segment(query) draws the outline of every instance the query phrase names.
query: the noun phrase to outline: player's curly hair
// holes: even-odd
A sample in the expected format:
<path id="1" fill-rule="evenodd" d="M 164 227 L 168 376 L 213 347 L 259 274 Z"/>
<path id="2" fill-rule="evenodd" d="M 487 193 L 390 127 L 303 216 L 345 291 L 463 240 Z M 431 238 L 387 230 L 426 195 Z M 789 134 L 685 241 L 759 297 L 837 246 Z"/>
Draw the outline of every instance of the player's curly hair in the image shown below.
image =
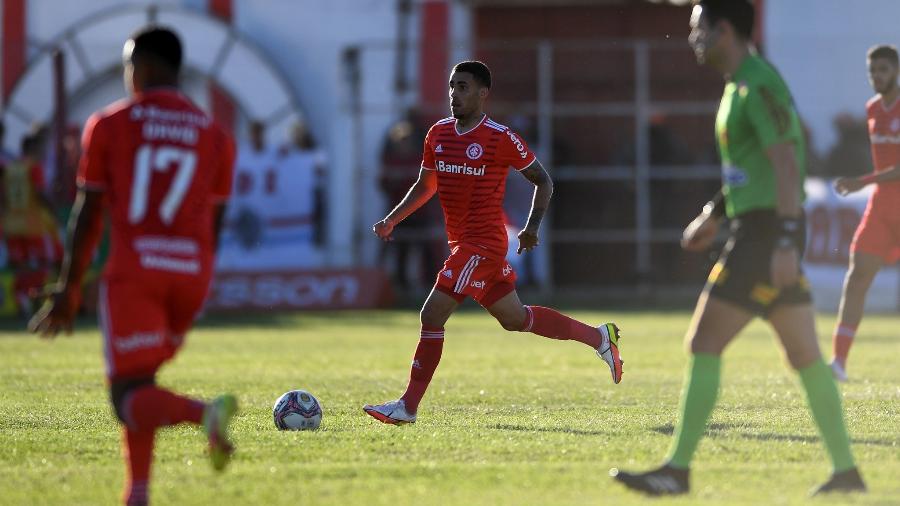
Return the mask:
<path id="1" fill-rule="evenodd" d="M 895 66 L 900 66 L 900 58 L 898 58 L 898 51 L 896 47 L 892 45 L 885 44 L 881 45 L 877 45 L 870 48 L 867 53 L 867 59 L 871 61 L 875 59 L 885 59 L 892 63 Z"/>
<path id="2" fill-rule="evenodd" d="M 749 40 L 752 36 L 755 19 L 755 9 L 752 3 L 748 0 L 693 0 L 693 5 L 702 7 L 704 16 L 708 19 L 709 24 L 712 25 L 723 19 L 733 26 L 738 35 L 745 40 Z"/>
<path id="3" fill-rule="evenodd" d="M 453 68 L 453 72 L 464 72 L 471 73 L 477 82 L 490 90 L 492 82 L 491 73 L 487 65 L 480 61 L 464 61 L 456 64 Z"/>

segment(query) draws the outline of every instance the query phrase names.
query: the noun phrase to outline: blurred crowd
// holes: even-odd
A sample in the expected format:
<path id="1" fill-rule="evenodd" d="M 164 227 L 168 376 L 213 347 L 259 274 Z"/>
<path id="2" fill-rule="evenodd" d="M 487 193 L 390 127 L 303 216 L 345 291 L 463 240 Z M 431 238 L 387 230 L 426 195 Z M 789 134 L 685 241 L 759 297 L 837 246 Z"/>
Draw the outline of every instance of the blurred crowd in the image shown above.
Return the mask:
<path id="1" fill-rule="evenodd" d="M 72 126 L 59 134 L 43 125 L 34 125 L 20 140 L 18 153 L 0 149 L 0 318 L 18 315 L 26 317 L 33 312 L 42 288 L 54 279 L 62 261 L 64 230 L 75 199 L 75 176 L 81 153 L 80 127 Z M 245 202 L 240 208 L 230 212 L 226 226 L 239 241 L 239 247 L 258 248 L 263 241 L 259 230 L 288 226 L 302 229 L 302 241 L 318 248 L 324 240 L 325 195 L 324 183 L 326 159 L 303 122 L 294 124 L 286 141 L 277 145 L 267 144 L 264 123 L 252 121 L 249 125 L 246 142 L 239 140 L 234 185 L 234 202 Z M 94 311 L 95 282 L 106 257 L 108 244 L 105 237 L 85 281 L 85 310 Z M 292 213 L 286 220 L 284 215 L 267 216 L 265 199 L 274 200 L 269 207 Z M 0 121 L 0 146 L 4 146 L 5 127 Z M 247 205 L 248 195 L 258 197 L 255 205 Z"/>
<path id="2" fill-rule="evenodd" d="M 34 296 L 55 274 L 61 262 L 63 232 L 75 195 L 75 174 L 80 154 L 80 129 L 73 125 L 59 135 L 45 126 L 36 124 L 20 141 L 18 153 L 0 150 L 0 316 L 27 315 L 33 310 Z M 238 144 L 234 191 L 234 205 L 230 206 L 226 226 L 242 252 L 261 248 L 267 236 L 281 241 L 286 231 L 296 240 L 320 249 L 325 240 L 326 197 L 325 184 L 327 159 L 302 120 L 292 126 L 285 143 L 268 143 L 265 124 L 252 120 Z M 416 292 L 429 287 L 447 251 L 439 202 L 435 199 L 398 227 L 394 244 L 381 250 L 378 261 L 393 277 L 397 289 Z M 378 181 L 386 206 L 396 206 L 416 179 L 430 118 L 412 107 L 385 131 Z M 809 175 L 829 178 L 867 173 L 872 168 L 865 120 L 846 113 L 833 119 L 838 139 L 823 157 L 809 150 Z M 530 208 L 533 186 L 521 177 L 509 177 L 505 205 L 510 241 L 510 262 L 514 264 L 524 287 L 539 285 L 546 277 L 546 249 L 538 248 L 532 255 L 515 255 L 516 234 L 526 219 Z M 649 140 L 652 166 L 715 164 L 716 154 L 712 145 L 695 147 L 679 136 L 679 129 L 664 116 L 656 116 L 651 120 Z M 538 150 L 534 120 L 524 115 L 497 118 L 522 135 L 534 150 Z M 605 160 L 597 160 L 596 165 L 627 166 L 634 164 L 634 143 L 624 142 Z M 581 156 L 562 140 L 554 139 L 551 149 L 555 167 L 565 166 Z M 90 286 L 105 258 L 107 245 L 103 242 L 88 280 Z M 654 216 L 663 222 L 672 217 L 671 211 L 654 205 Z M 563 195 L 583 189 L 584 183 L 570 189 L 564 181 L 556 187 Z M 652 193 L 655 200 L 673 191 L 669 182 Z M 598 226 L 610 226 L 600 212 L 595 221 Z M 565 211 L 565 201 L 558 201 L 553 212 Z M 0 122 L 0 146 L 3 146 L 4 128 Z M 271 204 L 259 206 L 267 196 Z M 606 190 L 615 185 L 608 182 L 603 184 Z"/>

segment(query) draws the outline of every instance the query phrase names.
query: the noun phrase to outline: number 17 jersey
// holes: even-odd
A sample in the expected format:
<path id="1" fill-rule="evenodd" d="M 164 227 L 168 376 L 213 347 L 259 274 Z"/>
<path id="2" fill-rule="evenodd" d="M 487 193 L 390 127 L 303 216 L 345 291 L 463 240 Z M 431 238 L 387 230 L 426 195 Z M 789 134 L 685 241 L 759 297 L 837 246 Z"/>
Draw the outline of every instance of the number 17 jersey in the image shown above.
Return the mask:
<path id="1" fill-rule="evenodd" d="M 169 275 L 207 277 L 211 274 L 215 248 L 213 233 L 213 208 L 230 195 L 235 151 L 233 140 L 189 99 L 174 89 L 156 89 L 113 104 L 95 114 L 87 121 L 83 136 L 83 153 L 77 176 L 78 187 L 103 192 L 109 212 L 111 231 L 111 248 L 105 274 L 106 278 Z"/>

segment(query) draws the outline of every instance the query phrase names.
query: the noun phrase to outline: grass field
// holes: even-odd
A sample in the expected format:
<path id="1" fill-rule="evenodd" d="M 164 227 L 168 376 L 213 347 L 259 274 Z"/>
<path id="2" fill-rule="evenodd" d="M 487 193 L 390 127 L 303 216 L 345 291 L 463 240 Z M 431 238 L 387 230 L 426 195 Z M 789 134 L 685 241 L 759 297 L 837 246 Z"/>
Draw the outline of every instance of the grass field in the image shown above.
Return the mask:
<path id="1" fill-rule="evenodd" d="M 238 395 L 242 409 L 234 427 L 238 456 L 224 475 L 215 475 L 207 463 L 201 431 L 184 426 L 159 433 L 150 499 L 157 504 L 363 504 L 367 505 L 498 504 L 629 504 L 644 501 L 608 478 L 608 468 L 643 469 L 658 463 L 668 448 L 686 359 L 681 342 L 689 317 L 685 312 L 574 312 L 575 316 L 594 323 L 613 317 L 623 329 L 622 353 L 626 361 L 623 383 L 613 386 L 606 366 L 581 344 L 546 340 L 535 335 L 506 333 L 482 311 L 462 312 L 449 321 L 443 361 L 420 409 L 418 424 L 399 427 L 382 425 L 361 413 L 361 404 L 396 398 L 404 389 L 418 330 L 416 311 L 325 313 L 208 322 L 199 326 L 177 360 L 163 370 L 159 383 L 196 396 L 209 397 L 227 390 Z M 119 499 L 124 470 L 120 455 L 118 427 L 106 401 L 99 334 L 86 322 L 74 336 L 47 343 L 17 331 L 0 331 L 0 504 L 115 504 Z M 806 502 L 807 489 L 826 478 L 830 468 L 796 380 L 783 361 L 766 326 L 755 322 L 726 353 L 720 401 L 694 465 L 692 495 L 662 502 L 666 504 L 790 504 Z M 851 358 L 852 381 L 842 387 L 855 453 L 870 488 L 869 495 L 815 500 L 822 504 L 900 504 L 900 317 L 872 317 L 865 320 Z M 289 434 L 274 429 L 270 408 L 280 393 L 293 388 L 310 389 L 326 410 L 321 430 Z M 818 321 L 824 349 L 834 319 L 822 315 Z"/>

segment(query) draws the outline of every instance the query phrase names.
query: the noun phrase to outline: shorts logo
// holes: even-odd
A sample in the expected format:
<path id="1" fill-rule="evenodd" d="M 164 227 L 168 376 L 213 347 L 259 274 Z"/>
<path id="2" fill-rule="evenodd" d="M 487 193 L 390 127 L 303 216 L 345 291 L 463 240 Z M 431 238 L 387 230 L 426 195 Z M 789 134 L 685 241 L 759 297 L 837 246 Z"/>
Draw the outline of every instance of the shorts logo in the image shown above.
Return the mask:
<path id="1" fill-rule="evenodd" d="M 475 281 L 471 283 L 471 286 L 475 288 L 482 289 L 485 287 L 485 281 Z"/>
<path id="2" fill-rule="evenodd" d="M 470 276 L 478 266 L 479 263 L 482 257 L 478 255 L 472 255 L 466 263 L 462 270 L 453 290 L 456 293 L 462 293 L 465 288 L 469 285 Z"/>
<path id="3" fill-rule="evenodd" d="M 452 269 L 449 269 L 442 272 L 442 275 L 448 278 L 452 279 L 453 275 L 453 273 Z"/>
<path id="4" fill-rule="evenodd" d="M 479 159 L 483 153 L 483 149 L 481 145 L 477 143 L 471 143 L 466 149 L 466 154 L 470 159 L 475 160 Z"/>
<path id="5" fill-rule="evenodd" d="M 767 284 L 758 283 L 751 289 L 750 298 L 754 301 L 764 306 L 770 305 L 776 298 L 780 292 L 779 290 Z"/>
<path id="6" fill-rule="evenodd" d="M 504 277 L 509 276 L 509 275 L 512 271 L 512 269 L 511 265 L 507 263 L 508 264 L 505 264 L 502 270 L 502 273 Z"/>
<path id="7" fill-rule="evenodd" d="M 162 335 L 158 333 L 135 333 L 130 336 L 117 338 L 113 340 L 113 345 L 117 352 L 122 353 L 127 353 L 142 349 L 156 347 L 161 345 L 163 341 Z"/>

